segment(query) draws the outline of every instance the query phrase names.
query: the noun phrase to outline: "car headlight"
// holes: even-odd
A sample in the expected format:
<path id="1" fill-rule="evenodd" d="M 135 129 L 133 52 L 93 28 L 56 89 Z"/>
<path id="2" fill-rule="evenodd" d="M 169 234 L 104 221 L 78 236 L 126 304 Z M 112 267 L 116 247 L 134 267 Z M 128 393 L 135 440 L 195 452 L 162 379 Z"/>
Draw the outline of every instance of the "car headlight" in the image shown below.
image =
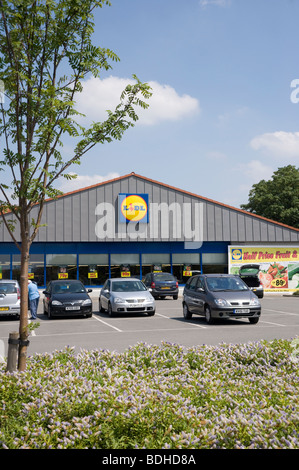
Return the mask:
<path id="1" fill-rule="evenodd" d="M 258 299 L 256 298 L 254 298 L 250 300 L 250 305 L 253 306 L 260 306 L 260 303 Z"/>
<path id="2" fill-rule="evenodd" d="M 124 299 L 116 297 L 113 299 L 114 303 L 124 303 Z"/>
<path id="3" fill-rule="evenodd" d="M 53 300 L 52 303 L 52 305 L 62 305 L 62 302 L 61 302 L 57 300 Z"/>
<path id="4" fill-rule="evenodd" d="M 217 306 L 224 307 L 229 305 L 225 299 L 215 299 L 214 301 Z"/>
<path id="5" fill-rule="evenodd" d="M 92 303 L 91 299 L 87 299 L 83 301 L 82 305 L 88 305 L 92 304 Z"/>

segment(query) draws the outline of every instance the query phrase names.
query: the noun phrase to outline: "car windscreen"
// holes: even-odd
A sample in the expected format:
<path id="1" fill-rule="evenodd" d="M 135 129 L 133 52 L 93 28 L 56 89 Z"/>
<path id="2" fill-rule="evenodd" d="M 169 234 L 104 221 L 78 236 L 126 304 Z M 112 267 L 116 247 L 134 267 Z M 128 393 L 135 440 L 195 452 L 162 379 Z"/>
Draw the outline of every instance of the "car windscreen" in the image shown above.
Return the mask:
<path id="1" fill-rule="evenodd" d="M 141 281 L 135 280 L 137 281 L 113 281 L 112 284 L 112 291 L 115 292 L 130 292 L 143 291 L 147 290 L 143 283 Z"/>
<path id="2" fill-rule="evenodd" d="M 75 283 L 61 282 L 61 283 L 53 285 L 52 292 L 55 294 L 64 294 L 79 293 L 83 293 L 86 291 L 85 290 L 84 286 L 80 283 Z"/>
<path id="3" fill-rule="evenodd" d="M 219 291 L 237 291 L 248 290 L 248 288 L 244 282 L 240 279 L 231 277 L 232 278 L 218 277 L 210 277 L 206 279 L 207 285 L 209 290 L 214 292 Z"/>

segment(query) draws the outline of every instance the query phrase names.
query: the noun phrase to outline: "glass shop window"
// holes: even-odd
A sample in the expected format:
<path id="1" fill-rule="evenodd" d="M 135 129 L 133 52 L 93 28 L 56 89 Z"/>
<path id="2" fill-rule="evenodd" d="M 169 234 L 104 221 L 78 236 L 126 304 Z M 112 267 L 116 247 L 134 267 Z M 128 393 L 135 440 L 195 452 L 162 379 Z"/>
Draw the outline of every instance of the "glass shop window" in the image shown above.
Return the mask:
<path id="1" fill-rule="evenodd" d="M 110 259 L 111 278 L 122 277 L 131 277 L 140 278 L 140 267 L 139 254 L 111 254 Z"/>
<path id="2" fill-rule="evenodd" d="M 218 273 L 228 273 L 228 257 L 227 253 L 203 253 L 202 256 L 202 263 L 203 273 L 206 274 L 213 273 L 211 274 Z"/>
<path id="3" fill-rule="evenodd" d="M 31 254 L 30 256 L 28 270 L 28 279 L 29 279 L 37 283 L 38 286 L 44 286 L 44 254 Z M 20 281 L 21 254 L 16 254 L 18 255 L 13 255 L 12 272 L 13 279 Z"/>
<path id="4" fill-rule="evenodd" d="M 87 286 L 90 285 L 102 285 L 106 280 L 109 276 L 109 261 L 108 254 L 79 254 L 79 278 L 82 283 Z"/>
<path id="5" fill-rule="evenodd" d="M 46 285 L 50 280 L 67 279 L 77 279 L 77 258 L 76 254 L 50 254 L 46 256 Z"/>

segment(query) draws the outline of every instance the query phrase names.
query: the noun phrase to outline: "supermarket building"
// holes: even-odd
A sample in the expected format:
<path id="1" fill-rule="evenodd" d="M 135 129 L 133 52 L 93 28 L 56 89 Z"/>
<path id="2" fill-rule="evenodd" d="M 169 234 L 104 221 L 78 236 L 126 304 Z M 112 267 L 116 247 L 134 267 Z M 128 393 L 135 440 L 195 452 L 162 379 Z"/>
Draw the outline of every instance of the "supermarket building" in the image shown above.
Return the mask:
<path id="1" fill-rule="evenodd" d="M 268 277 L 268 289 L 274 292 L 293 291 L 299 288 L 299 230 L 198 195 L 165 184 L 134 173 L 126 175 L 66 194 L 45 202 L 41 227 L 30 251 L 30 266 L 28 276 L 43 287 L 52 279 L 79 279 L 87 286 L 101 286 L 108 277 L 133 276 L 142 279 L 149 271 L 167 271 L 173 273 L 182 285 L 192 272 L 213 273 L 237 272 L 242 263 L 259 264 L 264 276 L 279 265 L 276 282 Z M 20 254 L 2 222 L 0 226 L 0 278 L 20 278 Z M 34 207 L 30 217 L 35 218 L 38 209 Z M 19 229 L 16 225 L 15 238 L 20 239 Z"/>

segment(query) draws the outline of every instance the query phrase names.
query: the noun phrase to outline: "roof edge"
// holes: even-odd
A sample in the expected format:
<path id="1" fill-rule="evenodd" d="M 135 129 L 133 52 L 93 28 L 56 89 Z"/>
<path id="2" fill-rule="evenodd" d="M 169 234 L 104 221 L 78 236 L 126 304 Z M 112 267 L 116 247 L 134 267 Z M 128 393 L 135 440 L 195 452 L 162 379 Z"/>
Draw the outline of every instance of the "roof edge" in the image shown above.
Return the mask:
<path id="1" fill-rule="evenodd" d="M 267 222 L 289 229 L 299 232 L 299 229 L 264 217 L 239 208 L 234 207 L 206 197 L 178 188 L 138 174 L 132 171 L 131 173 L 108 180 L 103 181 L 87 187 L 68 192 L 58 196 L 56 199 L 50 198 L 45 200 L 45 202 L 53 201 L 60 198 L 98 187 L 125 179 L 131 176 L 138 178 L 151 183 L 156 184 L 169 189 L 180 192 L 186 195 L 198 198 L 204 201 L 229 209 L 236 211 L 245 215 L 254 217 Z"/>

